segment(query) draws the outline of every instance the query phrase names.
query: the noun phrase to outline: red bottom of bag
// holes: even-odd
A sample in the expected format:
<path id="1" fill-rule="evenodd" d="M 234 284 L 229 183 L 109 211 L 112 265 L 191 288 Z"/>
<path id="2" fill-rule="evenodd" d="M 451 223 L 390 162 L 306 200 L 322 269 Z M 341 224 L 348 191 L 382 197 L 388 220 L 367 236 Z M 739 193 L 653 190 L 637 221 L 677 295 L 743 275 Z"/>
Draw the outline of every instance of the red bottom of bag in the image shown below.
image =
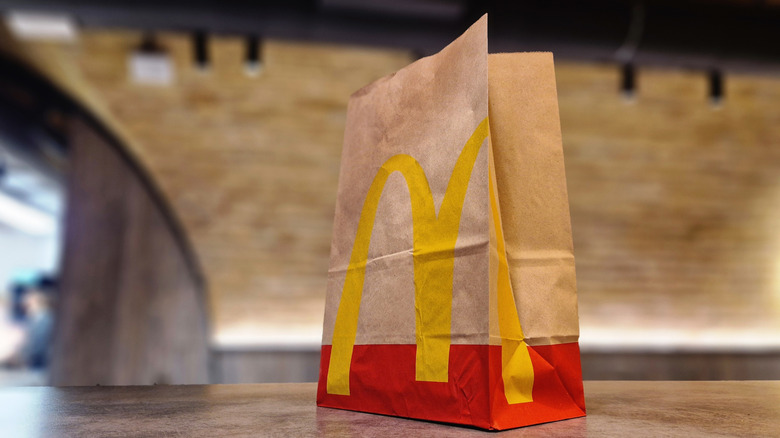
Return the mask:
<path id="1" fill-rule="evenodd" d="M 449 382 L 415 382 L 416 345 L 354 345 L 351 365 L 350 396 L 327 394 L 326 385 L 331 345 L 322 346 L 317 404 L 321 406 L 466 425 L 500 430 L 577 417 L 585 416 L 584 396 L 582 386 L 579 348 L 577 343 L 528 347 L 535 373 L 532 402 L 509 405 L 505 399 L 501 371 L 501 346 L 475 345 L 450 345 Z"/>

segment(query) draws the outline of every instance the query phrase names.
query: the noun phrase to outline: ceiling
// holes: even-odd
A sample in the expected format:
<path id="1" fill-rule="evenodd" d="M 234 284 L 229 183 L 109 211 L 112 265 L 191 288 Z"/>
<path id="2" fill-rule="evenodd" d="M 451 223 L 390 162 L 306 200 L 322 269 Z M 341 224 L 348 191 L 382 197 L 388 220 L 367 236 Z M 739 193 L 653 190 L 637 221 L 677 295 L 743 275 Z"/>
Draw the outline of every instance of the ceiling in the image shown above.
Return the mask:
<path id="1" fill-rule="evenodd" d="M 94 0 L 0 0 L 0 10 L 46 11 L 69 14 L 85 27 L 132 28 L 153 32 L 159 30 L 246 35 L 275 38 L 406 48 L 423 55 L 438 51 L 484 13 L 490 12 L 490 46 L 492 52 L 551 50 L 560 58 L 580 60 L 666 66 L 693 69 L 778 73 L 780 65 L 780 2 L 773 0 L 747 1 L 725 0 L 696 1 L 558 0 L 499 1 L 431 0 L 297 0 L 270 2 L 179 0 L 118 0 L 109 2 Z"/>

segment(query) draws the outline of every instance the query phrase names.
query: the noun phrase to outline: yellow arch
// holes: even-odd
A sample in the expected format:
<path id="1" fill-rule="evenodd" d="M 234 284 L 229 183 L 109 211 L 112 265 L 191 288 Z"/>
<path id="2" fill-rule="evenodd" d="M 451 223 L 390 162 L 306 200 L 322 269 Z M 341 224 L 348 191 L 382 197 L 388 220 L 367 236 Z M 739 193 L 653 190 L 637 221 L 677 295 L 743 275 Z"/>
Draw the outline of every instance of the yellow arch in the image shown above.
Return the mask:
<path id="1" fill-rule="evenodd" d="M 525 403 L 533 401 L 532 394 L 534 379 L 533 366 L 518 315 L 510 278 L 504 238 L 493 171 L 489 179 L 489 190 L 491 214 L 496 237 L 496 251 L 498 256 L 497 277 L 497 292 L 498 322 L 502 345 L 502 377 L 504 385 L 504 393 L 509 404 Z"/>
<path id="2" fill-rule="evenodd" d="M 370 240 L 379 201 L 386 181 L 392 172 L 399 171 L 404 176 L 411 197 L 413 228 L 413 257 L 415 289 L 416 355 L 416 381 L 447 382 L 448 375 L 454 260 L 454 249 L 458 234 L 461 213 L 472 170 L 481 147 L 488 135 L 488 119 L 484 118 L 469 139 L 456 162 L 437 217 L 429 183 L 420 164 L 409 155 L 397 155 L 387 160 L 379 170 L 369 189 L 361 214 L 336 318 L 327 381 L 327 393 L 349 395 L 349 374 L 353 348 L 357 331 L 358 315 L 361 300 Z"/>

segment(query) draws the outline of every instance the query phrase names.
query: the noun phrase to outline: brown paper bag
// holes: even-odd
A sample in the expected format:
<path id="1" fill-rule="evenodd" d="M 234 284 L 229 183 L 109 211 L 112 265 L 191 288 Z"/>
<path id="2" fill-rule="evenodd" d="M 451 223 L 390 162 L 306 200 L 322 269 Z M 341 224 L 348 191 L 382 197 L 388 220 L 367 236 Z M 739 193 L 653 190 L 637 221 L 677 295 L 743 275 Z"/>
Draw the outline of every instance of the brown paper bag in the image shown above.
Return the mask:
<path id="1" fill-rule="evenodd" d="M 548 53 L 488 54 L 486 15 L 448 47 L 354 93 L 349 103 L 330 261 L 317 405 L 499 429 L 503 429 L 585 415 L 579 356 L 575 273 L 552 56 Z"/>

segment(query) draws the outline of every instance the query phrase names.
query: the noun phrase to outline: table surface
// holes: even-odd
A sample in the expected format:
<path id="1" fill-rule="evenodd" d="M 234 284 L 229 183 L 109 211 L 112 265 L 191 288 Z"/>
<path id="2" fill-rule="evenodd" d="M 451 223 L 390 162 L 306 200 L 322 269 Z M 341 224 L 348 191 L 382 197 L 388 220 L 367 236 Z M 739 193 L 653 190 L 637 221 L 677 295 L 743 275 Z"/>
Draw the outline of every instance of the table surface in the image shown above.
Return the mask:
<path id="1" fill-rule="evenodd" d="M 0 434 L 4 437 L 103 437 L 152 436 L 215 437 L 262 436 L 412 437 L 416 436 L 457 437 L 498 434 L 503 437 L 601 437 L 678 436 L 682 437 L 759 436 L 780 436 L 780 381 L 709 382 L 585 381 L 587 417 L 499 432 L 488 432 L 457 426 L 315 407 L 315 383 L 234 385 L 37 388 L 0 388 Z"/>

